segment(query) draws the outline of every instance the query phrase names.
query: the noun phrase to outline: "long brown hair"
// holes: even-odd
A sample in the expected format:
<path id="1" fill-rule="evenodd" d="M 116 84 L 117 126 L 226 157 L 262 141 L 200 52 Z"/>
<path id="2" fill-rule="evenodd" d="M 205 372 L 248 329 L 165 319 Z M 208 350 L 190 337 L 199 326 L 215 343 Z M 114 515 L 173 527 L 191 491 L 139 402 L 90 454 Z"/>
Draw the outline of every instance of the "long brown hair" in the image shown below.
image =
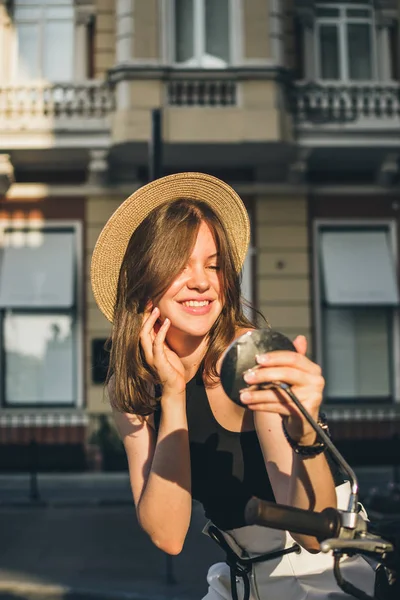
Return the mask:
<path id="1" fill-rule="evenodd" d="M 209 333 L 207 350 L 203 360 L 203 373 L 208 382 L 216 381 L 218 377 L 216 366 L 218 359 L 234 337 L 237 328 L 254 326 L 243 312 L 240 294 L 240 277 L 235 267 L 238 263 L 235 249 L 229 242 L 223 223 L 207 203 L 183 198 L 172 202 L 167 202 L 154 209 L 143 221 L 131 236 L 121 267 L 118 285 L 111 342 L 110 362 L 107 383 L 113 375 L 113 404 L 117 410 L 144 416 L 153 413 L 157 403 L 154 393 L 154 385 L 159 383 L 156 374 L 145 359 L 139 340 L 145 310 L 151 300 L 154 306 L 186 265 L 194 246 L 201 222 L 206 222 L 213 234 L 219 257 L 223 309 Z"/>

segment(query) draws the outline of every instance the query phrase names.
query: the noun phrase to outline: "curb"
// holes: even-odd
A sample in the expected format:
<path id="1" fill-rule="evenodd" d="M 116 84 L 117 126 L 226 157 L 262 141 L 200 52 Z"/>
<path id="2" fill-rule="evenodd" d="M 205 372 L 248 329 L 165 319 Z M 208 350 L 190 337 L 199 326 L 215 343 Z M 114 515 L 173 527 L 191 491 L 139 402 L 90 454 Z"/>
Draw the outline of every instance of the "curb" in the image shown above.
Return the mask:
<path id="1" fill-rule="evenodd" d="M 46 584 L 27 582 L 2 581 L 0 584 L 0 599 L 37 600 L 150 600 L 193 600 L 193 598 L 174 594 L 171 588 L 171 594 L 158 592 L 154 593 L 150 591 L 148 594 L 114 590 L 103 590 L 91 588 L 76 588 L 64 585 Z"/>

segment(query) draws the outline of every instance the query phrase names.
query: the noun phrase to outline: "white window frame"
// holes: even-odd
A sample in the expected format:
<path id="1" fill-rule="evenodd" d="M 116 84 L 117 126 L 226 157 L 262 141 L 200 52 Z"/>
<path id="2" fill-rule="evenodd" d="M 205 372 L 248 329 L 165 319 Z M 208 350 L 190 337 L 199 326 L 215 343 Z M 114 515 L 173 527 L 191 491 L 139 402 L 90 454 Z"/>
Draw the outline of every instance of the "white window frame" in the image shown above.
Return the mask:
<path id="1" fill-rule="evenodd" d="M 359 3 L 344 2 L 339 4 L 323 3 L 317 2 L 316 9 L 335 9 L 339 11 L 339 16 L 335 17 L 320 17 L 316 15 L 314 25 L 314 36 L 315 62 L 314 66 L 316 78 L 326 83 L 330 82 L 334 83 L 355 81 L 349 77 L 349 58 L 347 42 L 347 24 L 366 24 L 370 25 L 371 37 L 370 42 L 371 46 L 370 50 L 371 62 L 371 79 L 365 80 L 369 82 L 378 79 L 377 40 L 377 32 L 374 7 L 371 2 Z M 336 80 L 323 79 L 321 75 L 321 68 L 320 59 L 321 55 L 320 44 L 320 34 L 319 30 L 321 25 L 334 25 L 338 28 L 339 50 L 339 78 Z M 370 11 L 370 17 L 346 17 L 346 9 L 362 9 Z M 362 83 L 362 80 L 357 80 L 357 83 Z"/>
<path id="2" fill-rule="evenodd" d="M 188 69 L 192 68 L 209 69 L 213 67 L 203 65 L 201 58 L 204 54 L 202 51 L 205 46 L 205 32 L 204 27 L 205 21 L 204 17 L 205 13 L 205 0 L 194 0 L 194 25 L 195 37 L 194 44 L 196 59 L 189 65 L 176 61 L 175 56 L 176 41 L 175 26 L 175 0 L 160 0 L 161 4 L 161 18 L 164 25 L 163 30 L 162 49 L 163 47 L 163 62 L 176 68 Z M 242 45 L 242 28 L 241 30 L 243 12 L 242 7 L 243 0 L 229 0 L 229 46 L 230 60 L 226 64 L 224 68 L 234 65 L 238 65 L 242 59 L 243 54 Z"/>
<path id="3" fill-rule="evenodd" d="M 370 220 L 356 219 L 315 219 L 313 223 L 313 298 L 315 326 L 315 358 L 317 363 L 323 365 L 324 363 L 323 351 L 322 314 L 322 301 L 321 268 L 320 264 L 321 250 L 320 237 L 321 229 L 328 228 L 333 231 L 346 228 L 352 229 L 356 228 L 372 230 L 383 227 L 387 228 L 390 240 L 390 248 L 396 265 L 398 265 L 400 258 L 397 252 L 398 245 L 396 221 L 389 219 L 376 219 Z M 399 308 L 393 308 L 393 326 L 391 351 L 390 355 L 392 359 L 391 364 L 393 367 L 391 385 L 393 392 L 392 403 L 400 403 L 400 312 Z M 340 401 L 331 401 L 327 398 L 330 407 L 340 405 Z M 363 399 L 354 397 L 351 400 L 358 404 Z"/>
<path id="4" fill-rule="evenodd" d="M 84 404 L 84 359 L 83 312 L 83 275 L 84 271 L 83 254 L 83 241 L 82 225 L 81 221 L 48 220 L 34 228 L 41 231 L 56 229 L 57 230 L 73 230 L 75 237 L 75 251 L 76 261 L 74 265 L 75 297 L 74 307 L 68 312 L 74 316 L 75 349 L 76 396 L 74 401 L 68 404 L 55 402 L 54 404 L 44 403 L 40 404 L 26 403 L 7 403 L 5 384 L 5 379 L 0 372 L 1 385 L 0 392 L 0 409 L 5 408 L 13 411 L 23 408 L 46 410 L 50 408 L 82 408 Z M 42 309 L 34 307 L 30 309 L 15 308 L 15 314 L 22 313 L 36 315 L 53 313 L 66 314 L 69 309 L 56 309 L 48 308 Z M 0 236 L 10 229 L 29 229 L 29 221 L 23 220 L 11 224 L 5 220 L 0 222 Z M 4 315 L 8 309 L 0 309 L 0 356 L 4 358 L 5 352 L 3 334 L 3 321 Z M 4 366 L 0 360 L 0 371 Z"/>
<path id="5" fill-rule="evenodd" d="M 82 68 L 82 61 L 87 60 L 87 31 L 82 37 L 80 29 L 82 26 L 82 15 L 87 17 L 93 14 L 94 9 L 91 5 L 85 6 L 81 6 L 77 4 L 76 0 L 73 0 L 72 7 L 74 12 L 73 23 L 74 38 L 73 49 L 73 56 L 71 57 L 72 67 L 72 80 L 64 80 L 60 83 L 72 83 L 81 80 L 87 80 L 87 75 Z M 30 83 L 34 80 L 22 80 L 18 78 L 18 41 L 16 29 L 13 26 L 12 33 L 11 55 L 12 54 L 10 74 L 10 80 L 14 83 L 21 84 Z M 41 55 L 43 44 L 43 28 L 45 20 L 43 13 L 40 22 L 40 37 L 39 42 Z M 41 71 L 40 77 L 34 81 L 44 82 L 48 80 L 43 75 L 43 70 L 42 58 L 38 58 Z M 29 23 L 38 22 L 32 19 L 23 22 Z M 0 50 L 4 50 L 4 43 L 0 46 Z M 59 83 L 59 81 L 52 81 L 49 83 Z M 38 7 L 41 1 L 37 0 Z M 32 0 L 32 4 L 36 1 Z"/>
<path id="6" fill-rule="evenodd" d="M 5 51 L 6 45 L 6 31 L 7 23 L 5 13 L 5 9 L 4 5 L 0 5 L 0 66 L 0 83 L 2 83 L 6 80 L 7 76 L 8 69 L 8 65 L 6 65 L 6 55 Z"/>

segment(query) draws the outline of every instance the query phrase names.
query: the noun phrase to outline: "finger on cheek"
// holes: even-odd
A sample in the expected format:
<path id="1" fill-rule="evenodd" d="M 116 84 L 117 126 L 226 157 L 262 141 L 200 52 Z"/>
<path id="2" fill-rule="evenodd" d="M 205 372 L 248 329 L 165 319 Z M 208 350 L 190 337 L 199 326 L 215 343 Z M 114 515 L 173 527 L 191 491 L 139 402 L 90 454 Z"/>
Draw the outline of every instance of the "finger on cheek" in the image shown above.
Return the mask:
<path id="1" fill-rule="evenodd" d="M 165 338 L 165 336 L 168 330 L 170 324 L 170 320 L 167 318 L 165 318 L 165 319 L 162 323 L 159 328 L 159 332 L 161 333 L 163 338 Z"/>
<path id="2" fill-rule="evenodd" d="M 152 327 L 154 323 L 158 316 L 156 307 L 150 312 L 146 312 L 144 313 L 143 324 L 145 326 Z"/>

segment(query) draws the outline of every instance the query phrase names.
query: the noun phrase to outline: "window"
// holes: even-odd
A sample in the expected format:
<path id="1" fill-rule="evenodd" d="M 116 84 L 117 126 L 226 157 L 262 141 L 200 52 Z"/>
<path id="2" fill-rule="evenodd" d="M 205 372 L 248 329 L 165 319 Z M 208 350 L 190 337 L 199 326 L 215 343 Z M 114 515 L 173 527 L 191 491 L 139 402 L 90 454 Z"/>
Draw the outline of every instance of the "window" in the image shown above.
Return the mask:
<path id="1" fill-rule="evenodd" d="M 395 308 L 400 304 L 394 256 L 393 232 L 388 224 L 374 226 L 334 225 L 318 224 L 316 230 L 316 284 L 317 327 L 319 343 L 319 359 L 322 363 L 326 380 L 326 398 L 333 401 L 377 400 L 391 399 L 394 394 L 393 368 L 395 319 Z"/>
<path id="2" fill-rule="evenodd" d="M 31 229 L 6 229 L 2 231 L 0 260 L 0 319 L 2 382 L 1 393 L 4 405 L 13 407 L 24 406 L 73 406 L 78 403 L 78 358 L 80 343 L 76 284 L 78 247 L 76 227 L 64 228 L 47 227 Z"/>
<path id="3" fill-rule="evenodd" d="M 189 67 L 196 66 L 207 68 L 223 68 L 232 62 L 232 51 L 233 37 L 231 32 L 233 20 L 233 0 L 174 0 L 174 9 L 172 17 L 172 27 L 174 35 L 173 62 Z"/>
<path id="4" fill-rule="evenodd" d="M 13 15 L 16 42 L 15 63 L 15 78 L 19 81 L 42 79 L 54 82 L 72 81 L 74 72 L 74 0 L 15 0 Z"/>
<path id="5" fill-rule="evenodd" d="M 365 2 L 335 2 L 317 3 L 316 8 L 315 34 L 316 38 L 316 69 L 317 77 L 324 80 L 369 80 L 376 78 L 375 33 L 374 14 L 372 3 Z"/>

